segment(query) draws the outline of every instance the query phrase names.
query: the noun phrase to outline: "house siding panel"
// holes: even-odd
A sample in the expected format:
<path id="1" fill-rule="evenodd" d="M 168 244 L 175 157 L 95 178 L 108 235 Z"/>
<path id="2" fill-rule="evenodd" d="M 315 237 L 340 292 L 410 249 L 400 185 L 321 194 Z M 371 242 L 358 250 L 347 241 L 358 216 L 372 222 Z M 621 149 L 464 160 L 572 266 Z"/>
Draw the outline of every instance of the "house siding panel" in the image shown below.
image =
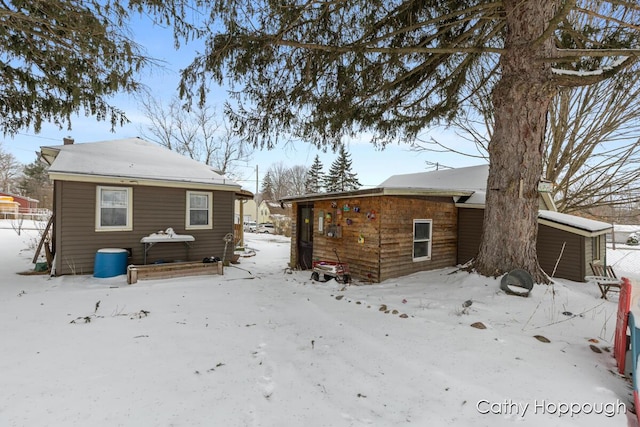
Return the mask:
<path id="1" fill-rule="evenodd" d="M 458 233 L 457 264 L 463 265 L 473 259 L 477 254 L 480 246 L 483 223 L 484 209 L 462 208 L 458 210 L 459 221 L 458 226 Z"/>
<path id="2" fill-rule="evenodd" d="M 171 227 L 178 234 L 189 234 L 195 237 L 188 252 L 188 260 L 197 260 L 210 256 L 222 257 L 224 249 L 223 237 L 228 233 L 233 232 L 233 212 L 234 192 L 213 191 L 213 230 L 185 230 L 186 189 L 161 187 L 131 186 L 133 190 L 133 231 L 95 232 L 96 184 L 77 182 L 55 182 L 58 202 L 56 206 L 57 223 L 55 232 L 56 238 L 56 274 L 92 274 L 95 254 L 100 248 L 113 247 L 131 249 L 132 255 L 129 262 L 138 264 L 143 262 L 144 250 L 140 240 L 144 236 Z M 147 263 L 162 259 L 168 261 L 187 259 L 187 250 L 183 243 L 165 243 L 153 246 L 148 253 Z M 234 251 L 232 247 L 227 250 Z"/>
<path id="3" fill-rule="evenodd" d="M 584 281 L 585 261 L 585 238 L 581 236 L 557 229 L 544 225 L 540 225 L 538 230 L 537 249 L 539 263 L 543 270 L 550 276 L 562 278 L 575 281 Z"/>
<path id="4" fill-rule="evenodd" d="M 588 242 L 581 236 L 540 224 L 538 231 L 537 248 L 539 265 L 550 277 L 555 270 L 554 276 L 576 281 L 584 281 L 585 271 L 585 246 Z M 481 237 L 484 209 L 459 208 L 458 249 L 457 264 L 465 264 L 476 256 L 479 249 Z M 555 264 L 559 257 L 564 243 L 565 245 L 564 251 L 556 269 Z"/>

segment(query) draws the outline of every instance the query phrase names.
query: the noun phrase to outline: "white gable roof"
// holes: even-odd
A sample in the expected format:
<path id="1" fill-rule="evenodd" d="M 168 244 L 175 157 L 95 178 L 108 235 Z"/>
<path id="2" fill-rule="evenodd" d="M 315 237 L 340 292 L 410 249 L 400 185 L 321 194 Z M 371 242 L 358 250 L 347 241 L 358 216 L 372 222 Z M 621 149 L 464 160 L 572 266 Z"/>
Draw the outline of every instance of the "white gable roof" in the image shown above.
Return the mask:
<path id="1" fill-rule="evenodd" d="M 601 231 L 612 229 L 612 225 L 608 223 L 600 221 L 588 219 L 568 214 L 546 210 L 540 210 L 538 214 L 539 219 L 544 220 L 558 224 L 565 225 L 574 228 L 583 230 L 592 233 L 603 232 Z"/>
<path id="2" fill-rule="evenodd" d="M 43 157 L 50 162 L 49 173 L 52 179 L 65 180 L 87 180 L 96 181 L 101 180 L 126 182 L 137 181 L 141 184 L 157 185 L 161 183 L 173 185 L 231 187 L 227 190 L 235 190 L 240 188 L 239 184 L 216 172 L 209 166 L 153 143 L 137 138 L 125 139 L 44 147 L 41 147 Z"/>
<path id="3" fill-rule="evenodd" d="M 381 183 L 378 187 L 385 188 L 413 188 L 418 189 L 470 191 L 484 191 L 486 188 L 489 168 L 488 164 L 475 166 L 416 173 L 394 175 Z"/>

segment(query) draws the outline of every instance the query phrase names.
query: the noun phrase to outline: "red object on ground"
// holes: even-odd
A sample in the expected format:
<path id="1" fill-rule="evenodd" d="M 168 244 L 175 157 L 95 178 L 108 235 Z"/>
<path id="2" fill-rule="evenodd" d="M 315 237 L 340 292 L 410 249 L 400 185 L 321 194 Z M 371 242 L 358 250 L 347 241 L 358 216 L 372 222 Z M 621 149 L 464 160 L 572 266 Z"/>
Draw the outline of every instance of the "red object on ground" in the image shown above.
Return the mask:
<path id="1" fill-rule="evenodd" d="M 622 277 L 622 284 L 619 298 L 614 345 L 614 353 L 617 363 L 619 373 L 624 375 L 626 357 L 626 353 L 628 345 L 627 335 L 628 319 L 628 315 L 630 310 L 632 285 L 629 279 Z"/>

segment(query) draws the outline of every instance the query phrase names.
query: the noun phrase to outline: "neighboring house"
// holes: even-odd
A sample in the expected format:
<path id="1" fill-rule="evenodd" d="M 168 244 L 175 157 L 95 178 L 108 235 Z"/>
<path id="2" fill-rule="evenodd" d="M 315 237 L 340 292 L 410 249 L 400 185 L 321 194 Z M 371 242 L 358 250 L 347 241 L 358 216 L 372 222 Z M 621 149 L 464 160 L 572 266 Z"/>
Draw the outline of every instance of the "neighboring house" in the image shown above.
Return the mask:
<path id="1" fill-rule="evenodd" d="M 49 165 L 49 174 L 54 186 L 52 250 L 54 257 L 52 272 L 57 275 L 68 274 L 87 274 L 93 271 L 95 253 L 102 248 L 126 248 L 130 254 L 129 263 L 141 264 L 145 258 L 145 248 L 140 239 L 161 230 L 172 228 L 175 234 L 193 236 L 195 240 L 188 245 L 182 242 L 158 243 L 148 250 L 146 262 L 185 260 L 201 260 L 205 257 L 217 256 L 222 257 L 225 246 L 224 236 L 234 232 L 234 201 L 238 198 L 254 197 L 251 193 L 241 190 L 240 185 L 215 172 L 208 166 L 142 139 L 133 138 L 117 140 L 75 144 L 65 141 L 65 145 L 41 147 L 40 157 Z"/>
<path id="2" fill-rule="evenodd" d="M 258 214 L 257 223 L 272 223 L 276 219 L 284 217 L 291 217 L 291 203 L 283 203 L 279 201 L 262 200 L 258 206 Z"/>
<path id="3" fill-rule="evenodd" d="M 20 205 L 12 196 L 2 195 L 0 197 L 0 213 L 4 219 L 8 217 L 12 218 L 16 218 L 19 214 Z"/>
<path id="4" fill-rule="evenodd" d="M 479 248 L 484 208 L 488 165 L 393 176 L 375 188 L 338 193 L 301 195 L 282 199 L 293 203 L 291 256 L 290 265 L 308 270 L 315 259 L 348 262 L 352 276 L 364 281 L 378 282 L 420 271 L 436 269 L 464 264 L 476 256 Z M 540 265 L 549 276 L 555 271 L 555 277 L 584 282 L 585 275 L 590 275 L 589 262 L 598 259 L 603 260 L 606 252 L 605 235 L 611 228 L 610 224 L 558 213 L 549 194 L 540 192 L 538 254 Z"/>
<path id="5" fill-rule="evenodd" d="M 18 204 L 18 213 L 27 214 L 35 214 L 40 212 L 38 208 L 39 201 L 35 199 L 28 197 L 5 192 L 0 192 L 0 197 L 3 200 L 9 200 L 9 197 L 13 203 L 14 202 Z"/>
<path id="6" fill-rule="evenodd" d="M 292 203 L 285 203 L 278 201 L 262 200 L 258 206 L 258 224 L 270 223 L 274 225 L 276 234 L 279 234 L 287 236 L 291 236 L 291 225 Z"/>

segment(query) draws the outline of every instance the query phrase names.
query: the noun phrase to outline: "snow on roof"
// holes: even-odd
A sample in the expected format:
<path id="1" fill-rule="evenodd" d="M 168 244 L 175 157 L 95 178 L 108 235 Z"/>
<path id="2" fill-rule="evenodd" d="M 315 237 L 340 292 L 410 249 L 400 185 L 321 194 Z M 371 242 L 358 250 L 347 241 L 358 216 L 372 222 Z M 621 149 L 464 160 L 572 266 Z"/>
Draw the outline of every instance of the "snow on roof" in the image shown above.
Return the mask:
<path id="1" fill-rule="evenodd" d="M 572 215 L 546 210 L 540 210 L 538 216 L 539 218 L 591 232 L 596 232 L 612 228 L 611 224 L 605 222 L 588 219 Z"/>
<path id="2" fill-rule="evenodd" d="M 0 191 L 0 196 L 9 196 L 15 198 L 13 199 L 17 198 L 21 199 L 25 201 L 34 202 L 39 202 L 39 200 L 27 196 L 21 195 L 19 195 L 7 192 Z"/>
<path id="3" fill-rule="evenodd" d="M 485 205 L 486 201 L 486 191 L 482 190 L 484 191 L 477 191 L 475 192 L 470 196 L 462 202 L 459 202 L 468 205 Z"/>
<path id="4" fill-rule="evenodd" d="M 124 139 L 44 147 L 41 148 L 53 150 L 58 152 L 49 169 L 50 174 L 73 174 L 155 180 L 233 186 L 241 187 L 237 183 L 216 172 L 209 166 L 153 143 L 137 138 Z"/>
<path id="5" fill-rule="evenodd" d="M 286 208 L 291 208 L 293 204 L 289 203 L 284 203 L 273 201 L 265 201 L 265 204 L 270 208 L 276 208 L 283 209 L 283 205 Z"/>
<path id="6" fill-rule="evenodd" d="M 478 165 L 476 166 L 417 173 L 394 175 L 381 183 L 378 187 L 383 188 L 409 188 L 443 190 L 455 190 L 484 191 L 486 187 L 489 165 Z"/>

